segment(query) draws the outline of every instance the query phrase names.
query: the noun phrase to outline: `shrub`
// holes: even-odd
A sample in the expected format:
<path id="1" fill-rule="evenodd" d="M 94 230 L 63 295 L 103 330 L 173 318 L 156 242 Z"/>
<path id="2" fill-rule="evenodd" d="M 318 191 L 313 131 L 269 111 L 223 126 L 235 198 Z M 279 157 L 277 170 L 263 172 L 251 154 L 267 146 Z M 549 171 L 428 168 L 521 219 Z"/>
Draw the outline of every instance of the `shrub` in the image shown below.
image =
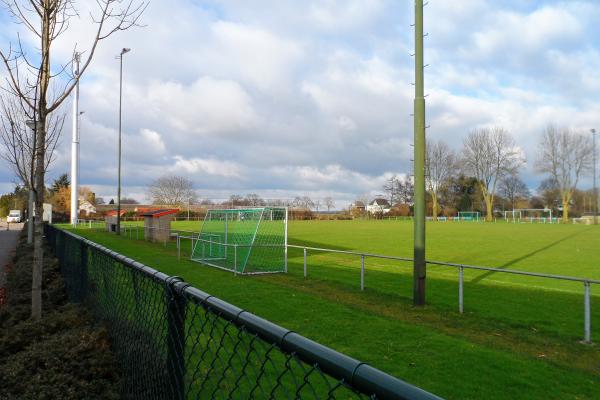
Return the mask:
<path id="1" fill-rule="evenodd" d="M 89 312 L 80 305 L 68 303 L 63 281 L 59 273 L 57 259 L 45 257 L 43 268 L 43 319 L 39 321 L 30 321 L 31 293 L 32 247 L 25 244 L 21 238 L 12 267 L 7 275 L 7 301 L 0 309 L 0 399 L 69 399 L 119 399 L 120 377 L 117 361 L 109 346 L 109 339 L 106 329 L 95 325 Z"/>

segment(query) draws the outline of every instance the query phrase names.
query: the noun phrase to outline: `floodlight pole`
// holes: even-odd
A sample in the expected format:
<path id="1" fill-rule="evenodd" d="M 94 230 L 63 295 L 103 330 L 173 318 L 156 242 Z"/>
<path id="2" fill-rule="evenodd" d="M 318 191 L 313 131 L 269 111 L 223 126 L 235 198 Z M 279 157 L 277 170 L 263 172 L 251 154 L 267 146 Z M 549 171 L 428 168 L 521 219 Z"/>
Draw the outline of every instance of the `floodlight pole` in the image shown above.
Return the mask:
<path id="1" fill-rule="evenodd" d="M 425 232 L 425 165 L 425 108 L 424 85 L 424 54 L 423 43 L 424 39 L 423 24 L 423 0 L 415 0 L 415 88 L 414 111 L 414 274 L 413 305 L 420 306 L 425 304 L 426 265 L 425 258 L 426 239 Z"/>
<path id="2" fill-rule="evenodd" d="M 596 183 L 596 129 L 591 129 L 593 140 L 593 194 L 594 208 L 593 206 L 594 214 L 594 224 L 597 225 L 598 223 L 598 195 Z"/>
<path id="3" fill-rule="evenodd" d="M 73 227 L 77 227 L 78 215 L 78 181 L 79 159 L 79 131 L 78 127 L 79 121 L 79 75 L 80 53 L 75 53 L 75 68 L 74 75 L 77 80 L 74 90 L 72 125 L 71 167 L 71 211 L 70 220 Z"/>
<path id="4" fill-rule="evenodd" d="M 122 100 L 123 66 L 123 55 L 132 49 L 127 48 L 123 48 L 120 53 L 118 57 L 120 60 L 120 74 L 119 97 L 119 123 L 118 130 L 119 128 L 118 137 L 118 184 L 117 207 L 117 223 L 116 234 L 120 236 L 121 204 L 121 158 L 122 124 Z"/>

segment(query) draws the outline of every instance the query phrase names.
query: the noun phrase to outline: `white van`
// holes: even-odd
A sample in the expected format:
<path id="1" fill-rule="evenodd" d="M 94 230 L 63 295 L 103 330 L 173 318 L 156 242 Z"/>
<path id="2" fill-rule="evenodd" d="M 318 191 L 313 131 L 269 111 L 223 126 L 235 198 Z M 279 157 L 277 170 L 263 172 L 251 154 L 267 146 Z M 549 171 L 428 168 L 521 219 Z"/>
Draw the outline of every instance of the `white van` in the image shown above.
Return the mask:
<path id="1" fill-rule="evenodd" d="M 7 217 L 7 222 L 10 223 L 20 223 L 22 219 L 21 212 L 20 210 L 11 210 L 10 209 L 9 214 Z"/>

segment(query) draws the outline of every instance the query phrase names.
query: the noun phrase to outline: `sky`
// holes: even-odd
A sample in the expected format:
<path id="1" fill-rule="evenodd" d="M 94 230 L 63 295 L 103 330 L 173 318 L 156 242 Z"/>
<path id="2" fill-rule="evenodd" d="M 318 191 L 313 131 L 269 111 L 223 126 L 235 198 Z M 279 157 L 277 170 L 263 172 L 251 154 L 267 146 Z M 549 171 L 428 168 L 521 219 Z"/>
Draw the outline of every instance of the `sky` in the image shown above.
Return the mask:
<path id="1" fill-rule="evenodd" d="M 164 174 L 184 175 L 192 180 L 200 198 L 223 199 L 235 194 L 257 193 L 266 198 L 290 198 L 307 195 L 315 199 L 332 196 L 340 209 L 363 193 L 379 194 L 387 177 L 411 173 L 413 122 L 412 118 L 414 66 L 413 0 L 152 0 L 142 18 L 143 27 L 120 32 L 100 44 L 92 64 L 81 80 L 81 153 L 80 182 L 107 200 L 116 196 L 119 62 L 115 57 L 124 46 L 133 50 L 124 56 L 123 126 L 123 196 L 147 202 L 146 186 Z M 501 125 L 511 133 L 528 160 L 520 174 L 532 189 L 544 178 L 533 169 L 543 128 L 551 123 L 588 132 L 593 127 L 600 129 L 600 30 L 600 1 L 463 0 L 457 1 L 431 0 L 425 9 L 425 47 L 428 139 L 444 141 L 459 152 L 464 137 L 474 128 Z M 54 47 L 55 68 L 71 56 L 75 43 L 80 51 L 89 49 L 94 29 L 87 9 L 93 2 L 77 2 L 79 14 Z M 70 170 L 71 101 L 61 109 L 68 117 L 47 182 Z M 35 39 L 1 11 L 0 16 L 0 46 L 5 50 L 18 32 L 30 49 L 35 49 Z M 6 164 L 0 165 L 0 193 L 12 190 L 15 178 Z M 582 183 L 583 189 L 592 185 L 588 177 Z"/>

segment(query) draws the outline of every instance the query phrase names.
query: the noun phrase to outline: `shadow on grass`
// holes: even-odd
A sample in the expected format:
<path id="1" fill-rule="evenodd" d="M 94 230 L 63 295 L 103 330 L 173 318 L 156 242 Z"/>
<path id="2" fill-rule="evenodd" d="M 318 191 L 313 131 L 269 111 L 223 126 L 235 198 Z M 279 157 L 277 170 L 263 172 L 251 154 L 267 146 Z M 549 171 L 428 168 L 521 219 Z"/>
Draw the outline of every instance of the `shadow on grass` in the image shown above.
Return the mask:
<path id="1" fill-rule="evenodd" d="M 507 263 L 495 268 L 502 269 L 507 269 L 512 266 L 520 262 L 552 248 L 559 244 L 583 233 L 588 231 L 589 229 L 585 230 L 582 230 L 566 236 L 540 248 L 509 261 Z M 499 272 L 495 271 L 488 271 L 476 277 L 469 282 L 476 284 L 489 277 Z"/>
<path id="2" fill-rule="evenodd" d="M 511 330 L 515 335 L 543 333 L 544 337 L 574 343 L 583 338 L 583 294 L 514 286 L 496 285 L 490 283 L 478 284 L 464 283 L 465 315 L 477 316 L 470 329 L 476 330 L 485 327 L 500 331 Z M 411 308 L 412 275 L 409 269 L 393 272 L 369 269 L 365 271 L 365 292 L 360 292 L 360 283 L 359 268 L 325 262 L 316 265 L 312 264 L 306 281 L 302 277 L 302 265 L 297 262 L 291 262 L 289 271 L 296 283 L 301 282 L 300 286 L 306 285 L 313 288 L 320 297 L 329 292 L 339 303 L 345 297 L 353 293 L 358 296 L 364 296 L 382 308 L 398 309 Z M 458 282 L 433 273 L 427 278 L 428 304 L 434 312 L 443 314 L 448 312 L 458 317 Z M 592 312 L 592 326 L 600 326 L 600 314 Z M 600 305 L 600 297 L 592 296 L 593 310 Z M 269 280 L 276 281 L 287 277 L 281 276 L 269 276 Z M 598 333 L 594 331 L 594 337 L 598 340 Z"/>

